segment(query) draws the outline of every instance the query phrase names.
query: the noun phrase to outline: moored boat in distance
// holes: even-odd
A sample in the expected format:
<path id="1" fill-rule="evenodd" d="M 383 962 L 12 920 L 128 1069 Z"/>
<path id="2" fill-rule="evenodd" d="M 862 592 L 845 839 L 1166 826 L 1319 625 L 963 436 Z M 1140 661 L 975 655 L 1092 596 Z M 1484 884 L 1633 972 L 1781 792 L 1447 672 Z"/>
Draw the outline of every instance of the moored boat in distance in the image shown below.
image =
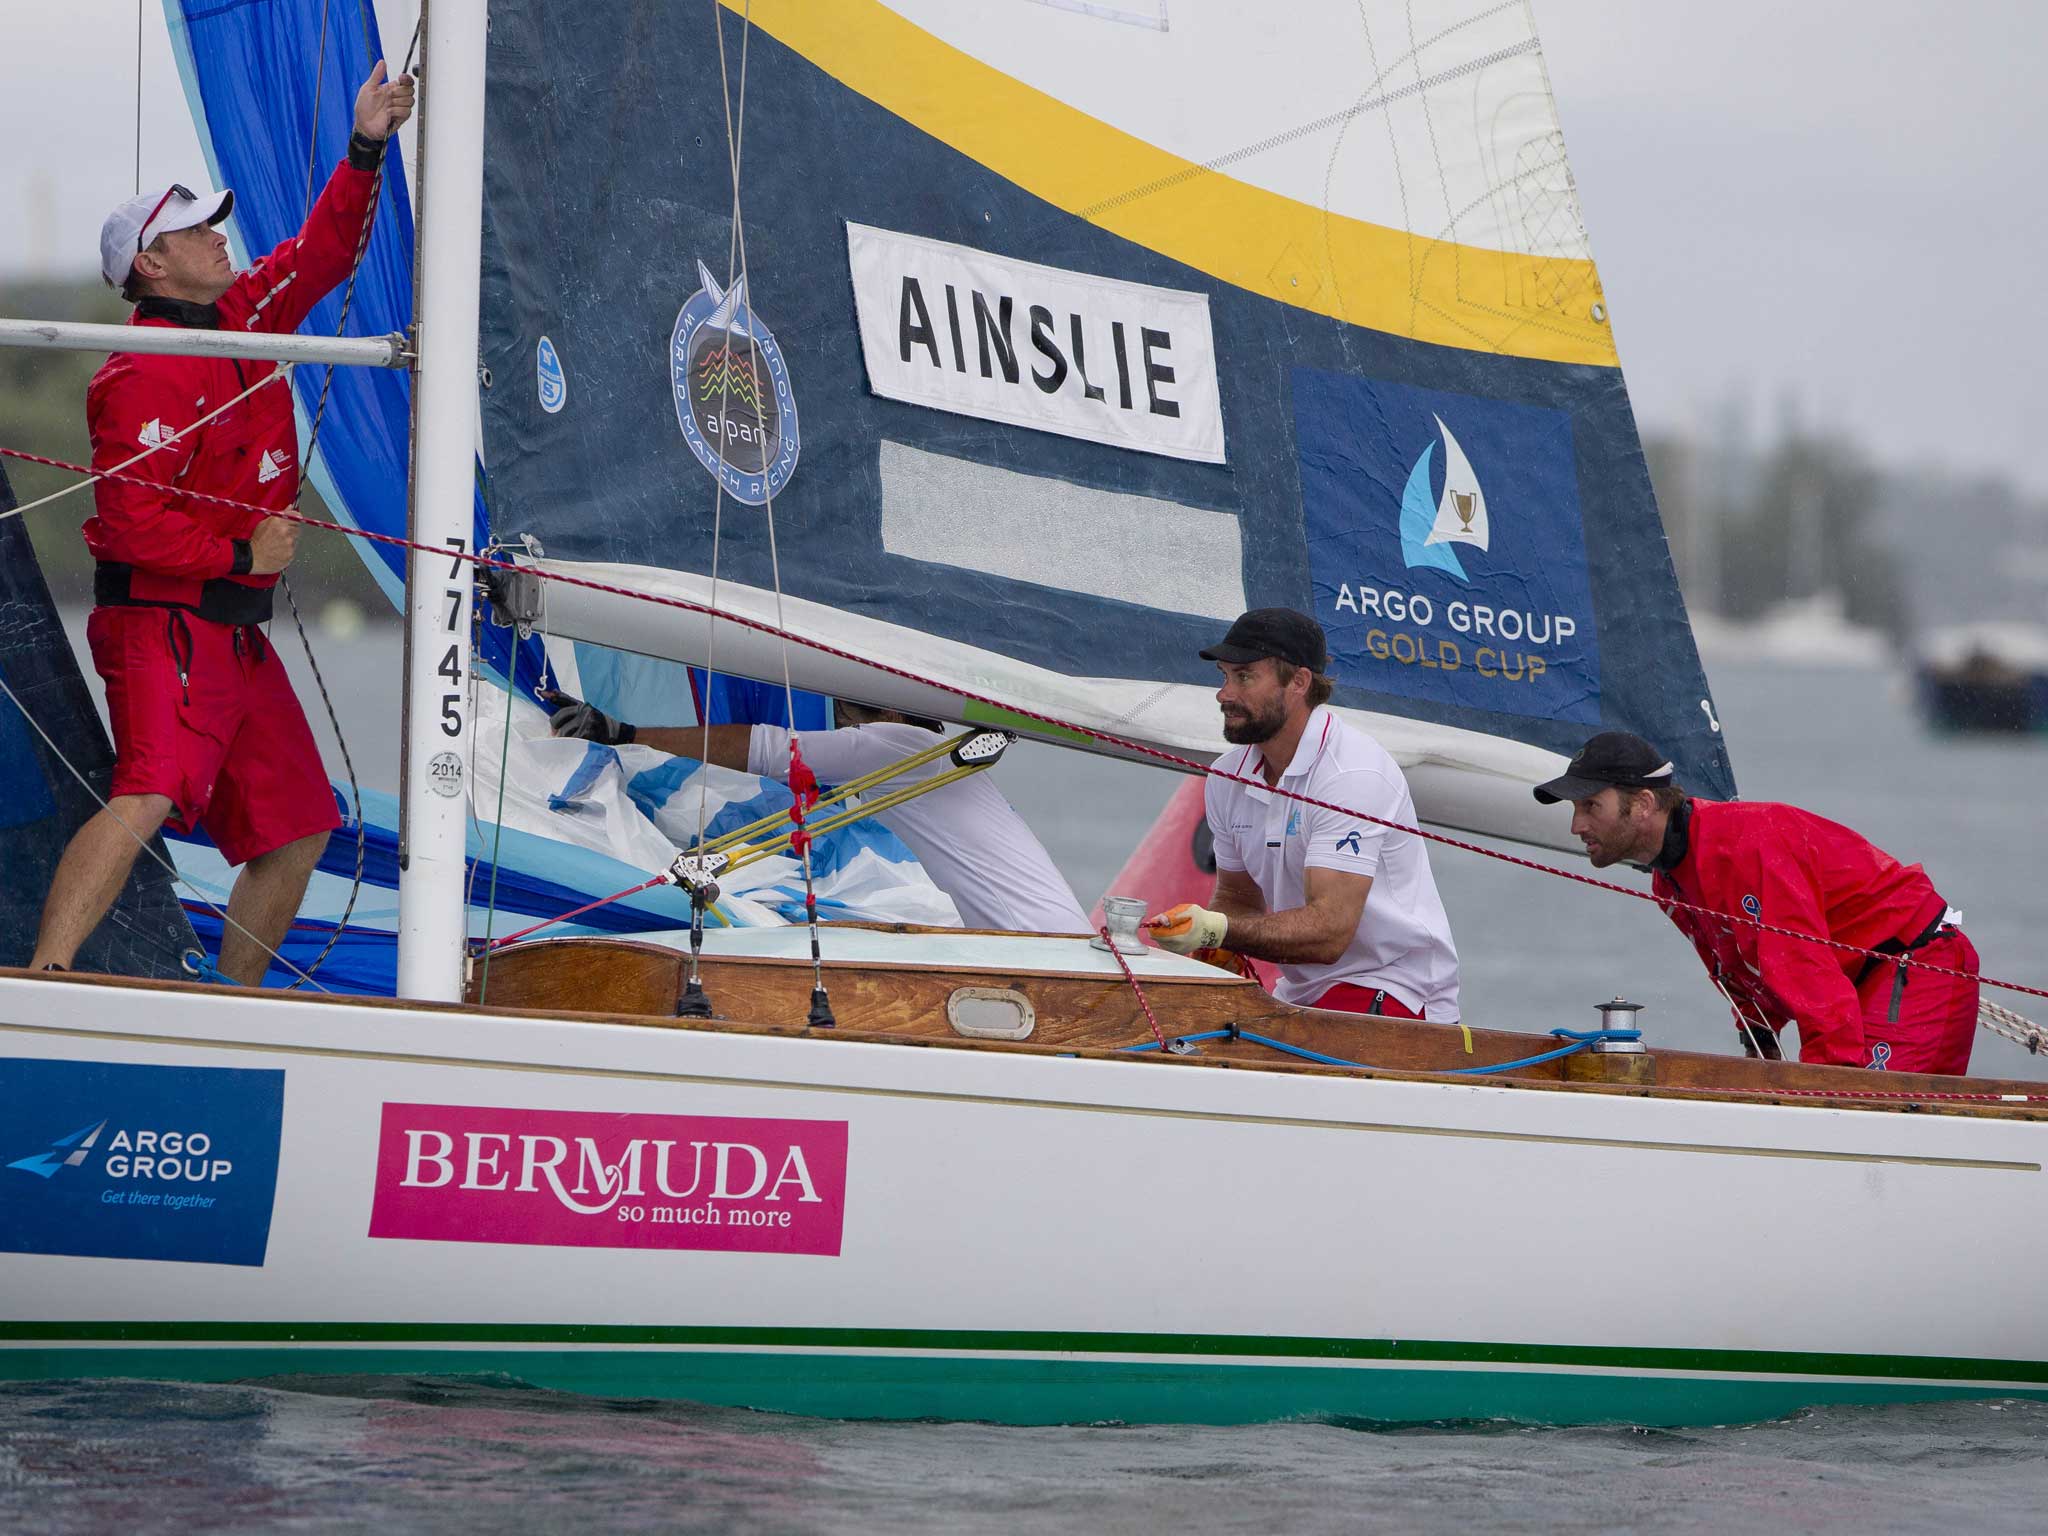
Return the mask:
<path id="1" fill-rule="evenodd" d="M 2048 628 L 2017 622 L 1986 622 L 1934 630 L 1921 639 L 1913 666 L 1916 693 L 1924 718 L 1937 730 L 1976 733 L 2024 733 L 2048 730 Z"/>

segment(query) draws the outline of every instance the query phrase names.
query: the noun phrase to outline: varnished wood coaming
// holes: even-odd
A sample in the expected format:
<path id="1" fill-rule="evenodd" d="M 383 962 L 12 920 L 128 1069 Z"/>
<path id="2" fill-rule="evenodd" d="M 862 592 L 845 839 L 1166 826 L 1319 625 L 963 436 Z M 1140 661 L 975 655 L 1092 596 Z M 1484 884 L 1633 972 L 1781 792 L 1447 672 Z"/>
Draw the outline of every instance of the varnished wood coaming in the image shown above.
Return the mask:
<path id="1" fill-rule="evenodd" d="M 1009 972 L 882 961 L 836 962 L 826 968 L 837 1030 L 806 1029 L 812 976 L 808 961 L 751 957 L 706 958 L 701 973 L 716 1015 L 709 1021 L 675 1019 L 687 958 L 665 947 L 611 939 L 560 939 L 517 946 L 494 958 L 484 1003 L 494 1011 L 566 1010 L 646 1025 L 825 1036 L 973 1049 L 1108 1055 L 1155 1038 L 1135 992 L 1125 979 L 1081 972 Z M 1155 979 L 1142 984 L 1153 1014 L 1169 1038 L 1236 1028 L 1389 1073 L 1436 1075 L 1538 1055 L 1560 1043 L 1546 1034 L 1449 1026 L 1328 1012 L 1282 1004 L 1249 981 L 1220 971 L 1212 977 Z M 1708 1095 L 1760 1102 L 2045 1119 L 2048 1105 L 1961 1103 L 1938 1094 L 2048 1093 L 2039 1083 L 1904 1073 L 1884 1074 L 1884 1099 L 1816 1099 L 1809 1094 L 1869 1091 L 1871 1076 L 1859 1070 L 1655 1048 L 1653 1085 L 1600 1080 L 1601 1060 L 1583 1054 L 1476 1079 L 1482 1083 L 1675 1097 Z M 962 986 L 1013 989 L 1031 1001 L 1037 1022 L 1028 1042 L 963 1040 L 947 1021 L 946 998 Z M 1319 1066 L 1243 1039 L 1216 1039 L 1168 1061 L 1272 1070 L 1347 1073 L 1355 1068 Z"/>

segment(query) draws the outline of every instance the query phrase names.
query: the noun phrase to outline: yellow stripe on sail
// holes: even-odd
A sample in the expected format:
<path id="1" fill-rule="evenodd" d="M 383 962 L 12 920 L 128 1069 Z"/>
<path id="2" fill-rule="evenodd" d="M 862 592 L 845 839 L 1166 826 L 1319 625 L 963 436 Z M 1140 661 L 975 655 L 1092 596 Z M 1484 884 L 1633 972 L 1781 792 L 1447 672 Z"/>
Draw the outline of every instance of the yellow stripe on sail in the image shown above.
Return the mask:
<path id="1" fill-rule="evenodd" d="M 1617 366 L 1613 342 L 1596 271 L 1591 261 L 1519 255 L 1434 239 L 1326 212 L 1171 154 L 994 69 L 915 26 L 875 0 L 722 0 L 843 85 L 1040 198 L 1118 236 L 1255 294 L 1352 324 L 1435 344 L 1556 362 Z"/>

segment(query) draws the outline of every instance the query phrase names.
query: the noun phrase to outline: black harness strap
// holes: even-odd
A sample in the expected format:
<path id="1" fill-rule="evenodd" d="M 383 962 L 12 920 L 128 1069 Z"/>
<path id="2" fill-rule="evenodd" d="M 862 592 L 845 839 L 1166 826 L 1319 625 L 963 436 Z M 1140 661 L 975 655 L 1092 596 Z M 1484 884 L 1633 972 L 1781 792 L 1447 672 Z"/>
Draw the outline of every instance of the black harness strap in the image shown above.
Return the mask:
<path id="1" fill-rule="evenodd" d="M 1857 989 L 1885 962 L 1877 956 L 1899 956 L 1895 966 L 1895 977 L 1887 1016 L 1888 1022 L 1897 1023 L 1910 969 L 1902 957 L 1927 945 L 1947 929 L 1947 905 L 1944 901 L 1943 911 L 1918 935 L 1910 940 L 1889 939 L 1872 946 L 1874 953 L 1859 970 L 1855 983 Z"/>

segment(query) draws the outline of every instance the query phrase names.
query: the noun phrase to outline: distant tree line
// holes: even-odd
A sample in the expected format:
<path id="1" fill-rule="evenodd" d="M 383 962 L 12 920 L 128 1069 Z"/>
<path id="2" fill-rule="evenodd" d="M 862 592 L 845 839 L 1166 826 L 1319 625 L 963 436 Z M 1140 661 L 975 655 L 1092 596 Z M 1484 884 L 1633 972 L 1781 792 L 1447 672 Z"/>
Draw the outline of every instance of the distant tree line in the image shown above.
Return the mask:
<path id="1" fill-rule="evenodd" d="M 1688 438 L 1655 433 L 1645 438 L 1645 450 L 1682 588 L 1691 607 L 1735 620 L 1754 619 L 1785 602 L 1835 592 L 1849 621 L 1901 638 L 1911 627 L 1907 589 L 1898 558 L 1884 541 L 1877 513 L 1885 480 L 1853 444 L 1831 437 L 1789 431 L 1774 447 L 1755 455 L 1720 454 Z"/>

